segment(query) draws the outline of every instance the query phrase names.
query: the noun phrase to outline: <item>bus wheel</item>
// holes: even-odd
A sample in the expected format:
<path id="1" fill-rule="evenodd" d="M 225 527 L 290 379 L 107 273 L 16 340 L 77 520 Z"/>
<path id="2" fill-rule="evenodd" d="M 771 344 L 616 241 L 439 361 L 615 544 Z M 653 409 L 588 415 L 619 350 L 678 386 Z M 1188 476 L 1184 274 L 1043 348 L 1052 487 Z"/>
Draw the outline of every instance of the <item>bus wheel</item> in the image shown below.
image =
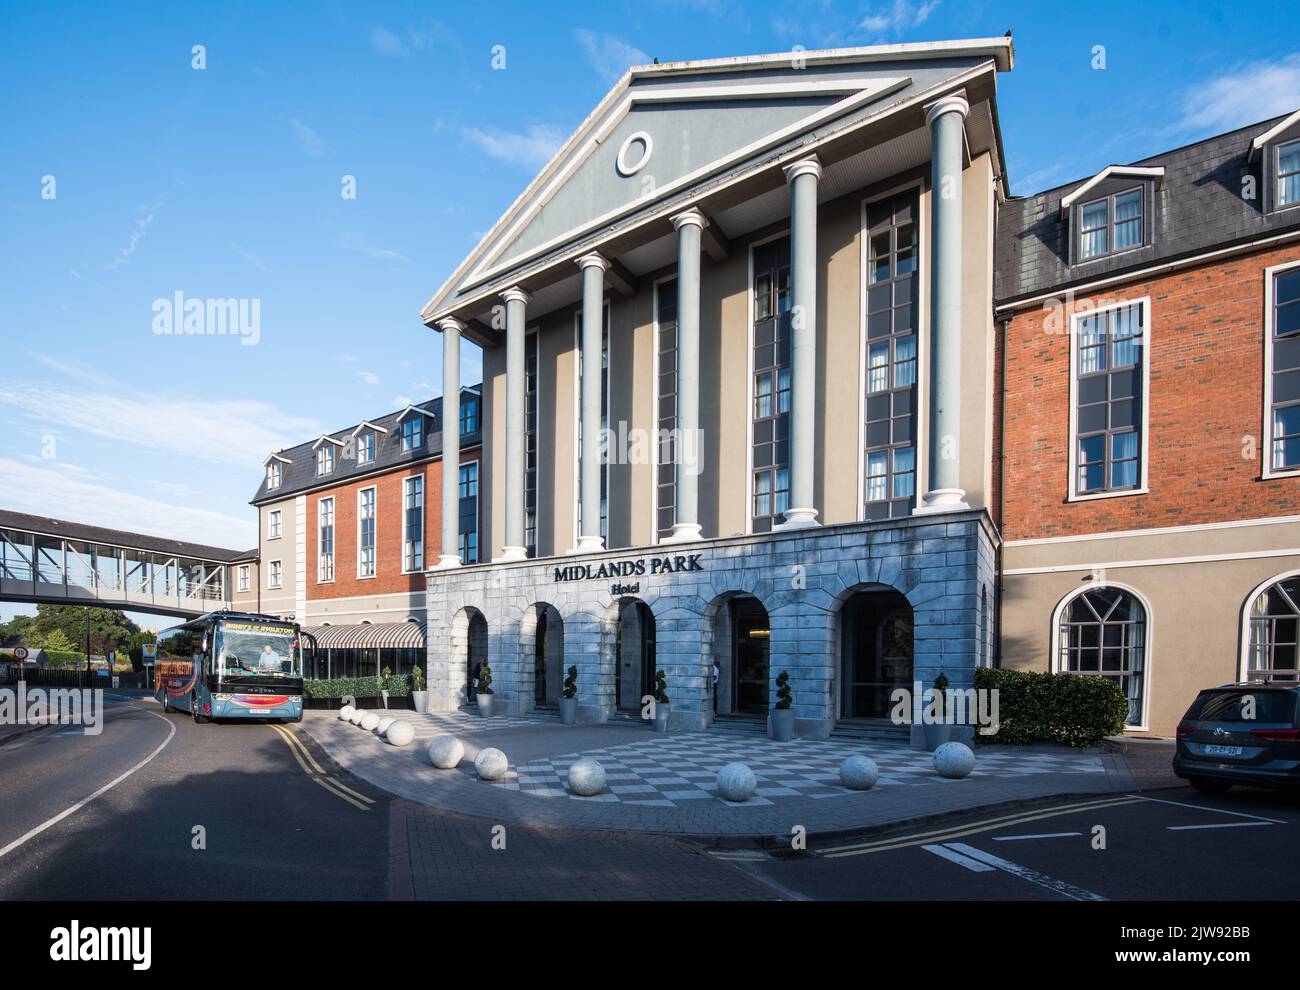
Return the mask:
<path id="1" fill-rule="evenodd" d="M 200 725 L 206 723 L 210 719 L 206 719 L 200 715 L 197 695 L 193 695 L 191 699 L 191 708 L 195 725 Z"/>

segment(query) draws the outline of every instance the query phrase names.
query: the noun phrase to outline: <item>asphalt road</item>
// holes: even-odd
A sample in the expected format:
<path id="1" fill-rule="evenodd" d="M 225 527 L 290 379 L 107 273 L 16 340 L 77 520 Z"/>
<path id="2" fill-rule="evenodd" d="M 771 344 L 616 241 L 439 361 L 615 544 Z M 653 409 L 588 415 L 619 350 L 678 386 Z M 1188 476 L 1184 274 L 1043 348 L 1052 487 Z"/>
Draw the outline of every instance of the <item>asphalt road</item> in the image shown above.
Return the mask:
<path id="1" fill-rule="evenodd" d="M 881 837 L 829 845 L 800 855 L 725 852 L 715 853 L 781 889 L 788 896 L 801 899 L 1086 901 L 1091 900 L 1294 900 L 1300 892 L 1300 871 L 1294 867 L 1294 850 L 1300 837 L 1300 796 L 1238 788 L 1222 796 L 1206 797 L 1186 786 L 1142 793 L 1043 802 L 996 814 L 953 816 L 938 823 Z"/>

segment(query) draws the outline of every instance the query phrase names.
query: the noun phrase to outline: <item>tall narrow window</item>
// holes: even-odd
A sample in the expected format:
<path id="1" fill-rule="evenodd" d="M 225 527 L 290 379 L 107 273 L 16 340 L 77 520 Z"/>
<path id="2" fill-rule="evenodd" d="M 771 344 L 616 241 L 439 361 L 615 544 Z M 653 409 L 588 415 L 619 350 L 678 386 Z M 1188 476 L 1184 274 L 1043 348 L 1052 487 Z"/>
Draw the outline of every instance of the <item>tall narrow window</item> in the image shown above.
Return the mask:
<path id="1" fill-rule="evenodd" d="M 529 557 L 537 557 L 538 459 L 539 454 L 538 443 L 539 399 L 538 385 L 539 361 L 538 336 L 536 332 L 525 335 L 525 488 L 524 497 L 525 519 L 525 546 Z"/>
<path id="2" fill-rule="evenodd" d="M 282 510 L 273 510 L 269 513 L 268 522 L 268 539 L 277 539 L 281 538 L 282 532 Z"/>
<path id="3" fill-rule="evenodd" d="M 1059 634 L 1059 672 L 1105 676 L 1116 681 L 1128 700 L 1129 708 L 1127 724 L 1133 726 L 1142 724 L 1143 710 L 1147 615 L 1135 596 L 1117 588 L 1095 588 L 1081 593 L 1066 605 L 1062 613 Z"/>
<path id="4" fill-rule="evenodd" d="M 1279 146 L 1277 150 L 1277 172 L 1278 190 L 1277 201 L 1279 206 L 1289 206 L 1300 203 L 1300 140 Z"/>
<path id="5" fill-rule="evenodd" d="M 675 445 L 678 384 L 677 371 L 677 284 L 675 279 L 656 286 L 657 310 L 657 346 L 658 368 L 657 376 L 656 495 L 656 536 L 661 539 L 671 534 L 676 520 L 676 457 Z"/>
<path id="6" fill-rule="evenodd" d="M 401 437 L 401 446 L 403 452 L 415 450 L 423 444 L 423 415 L 417 412 L 413 412 L 402 422 Z"/>
<path id="7" fill-rule="evenodd" d="M 462 400 L 460 408 L 460 433 L 464 435 L 476 432 L 479 428 L 479 398 L 467 394 Z"/>
<path id="8" fill-rule="evenodd" d="M 1296 680 L 1300 675 L 1300 663 L 1297 656 L 1300 651 L 1300 576 L 1278 581 L 1262 591 L 1251 604 L 1249 615 L 1248 645 L 1246 679 L 1254 681 L 1283 680 Z"/>
<path id="9" fill-rule="evenodd" d="M 753 249 L 754 295 L 752 409 L 751 529 L 754 533 L 770 532 L 774 525 L 781 523 L 789 506 L 790 346 L 790 238 L 783 238 Z"/>
<path id="10" fill-rule="evenodd" d="M 376 544 L 375 540 L 376 528 L 376 489 L 372 487 L 359 491 L 358 496 L 358 578 L 373 577 L 376 572 Z"/>
<path id="11" fill-rule="evenodd" d="M 278 560 L 274 560 L 269 562 L 268 579 L 268 587 L 274 589 L 279 589 L 282 585 L 282 561 Z"/>
<path id="12" fill-rule="evenodd" d="M 356 460 L 359 465 L 373 463 L 375 458 L 376 434 L 372 431 L 363 431 L 356 439 Z"/>
<path id="13" fill-rule="evenodd" d="M 609 347 L 609 308 L 606 304 L 603 311 L 600 397 L 601 403 L 600 431 L 602 436 L 607 436 L 609 418 L 609 384 L 608 369 Z M 600 536 L 607 541 L 608 501 L 608 467 L 605 448 L 602 444 L 600 456 Z M 577 330 L 578 352 L 578 384 L 580 405 L 583 365 L 581 353 L 581 321 L 579 316 Z M 582 476 L 581 454 L 582 442 L 582 424 L 579 416 L 578 429 L 578 491 L 581 492 Z M 578 526 L 581 533 L 583 505 L 580 497 L 578 503 Z"/>
<path id="14" fill-rule="evenodd" d="M 1270 279 L 1268 308 L 1266 388 L 1269 426 L 1269 472 L 1300 470 L 1300 266 L 1293 265 L 1287 270 L 1266 272 L 1266 278 Z"/>
<path id="15" fill-rule="evenodd" d="M 334 466 L 334 445 L 330 442 L 326 440 L 317 450 L 316 456 L 317 472 L 318 476 L 326 475 L 333 472 Z"/>
<path id="16" fill-rule="evenodd" d="M 283 477 L 283 463 L 277 460 L 273 460 L 267 466 L 267 489 L 276 489 L 281 486 Z"/>
<path id="17" fill-rule="evenodd" d="M 1076 316 L 1073 322 L 1075 408 L 1073 412 L 1074 438 L 1071 496 L 1084 496 L 1132 491 L 1142 488 L 1144 458 L 1145 374 L 1148 304 L 1142 301 Z"/>
<path id="18" fill-rule="evenodd" d="M 318 582 L 328 582 L 334 580 L 334 497 L 320 499 L 318 503 Z"/>
<path id="19" fill-rule="evenodd" d="M 250 577 L 251 565 L 246 564 L 238 566 L 238 591 L 244 593 L 250 591 Z"/>
<path id="20" fill-rule="evenodd" d="M 477 563 L 479 559 L 478 546 L 478 510 L 479 466 L 478 462 L 471 462 L 460 466 L 458 480 L 459 488 L 458 495 L 459 517 L 458 523 L 459 543 L 459 555 L 463 564 Z"/>
<path id="21" fill-rule="evenodd" d="M 867 205 L 868 269 L 866 328 L 866 371 L 864 519 L 873 520 L 908 516 L 914 508 L 916 485 L 917 324 L 918 278 L 917 193 L 910 192 Z"/>
<path id="22" fill-rule="evenodd" d="M 424 564 L 424 504 L 423 477 L 415 476 L 404 479 L 403 501 L 404 505 L 403 569 L 408 572 L 423 570 Z"/>

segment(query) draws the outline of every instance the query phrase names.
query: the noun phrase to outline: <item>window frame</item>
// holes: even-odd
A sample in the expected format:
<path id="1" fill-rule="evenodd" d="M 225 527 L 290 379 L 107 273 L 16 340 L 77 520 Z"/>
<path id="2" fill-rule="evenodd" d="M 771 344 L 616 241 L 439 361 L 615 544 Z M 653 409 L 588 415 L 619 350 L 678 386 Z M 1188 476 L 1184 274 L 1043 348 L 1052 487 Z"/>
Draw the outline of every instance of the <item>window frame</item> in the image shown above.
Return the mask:
<path id="1" fill-rule="evenodd" d="M 1069 380 L 1067 502 L 1076 502 L 1148 494 L 1150 449 L 1149 439 L 1150 417 L 1150 379 L 1152 324 L 1153 320 L 1149 295 L 1077 310 L 1071 314 L 1069 333 Z M 1139 477 L 1134 488 L 1080 493 L 1078 483 L 1079 451 L 1078 408 L 1079 374 L 1078 333 L 1081 322 L 1087 318 L 1125 309 L 1140 305 L 1142 314 L 1140 394 L 1138 413 L 1141 427 L 1136 431 L 1139 439 Z M 1112 434 L 1108 431 L 1103 435 L 1109 438 Z"/>
<path id="2" fill-rule="evenodd" d="M 279 559 L 268 561 L 267 586 L 268 589 L 283 589 L 283 561 Z"/>
<path id="3" fill-rule="evenodd" d="M 326 477 L 334 472 L 336 460 L 333 442 L 325 441 L 316 450 L 316 477 Z"/>
<path id="4" fill-rule="evenodd" d="M 267 491 L 277 490 L 283 485 L 283 462 L 274 459 L 267 464 Z"/>
<path id="5" fill-rule="evenodd" d="M 336 503 L 334 496 L 327 496 L 317 499 L 316 537 L 317 541 L 317 584 L 333 584 L 336 577 L 336 556 L 337 540 Z M 329 507 L 330 549 L 328 556 L 323 551 L 322 531 L 324 507 L 328 503 Z M 322 577 L 324 570 L 323 565 L 328 559 L 328 577 Z"/>
<path id="6" fill-rule="evenodd" d="M 1300 208 L 1300 198 L 1288 203 L 1281 202 L 1281 196 L 1283 181 L 1283 176 L 1281 170 L 1281 159 L 1283 150 L 1294 145 L 1300 151 L 1300 137 L 1292 140 L 1278 141 L 1272 148 L 1272 159 L 1271 178 L 1273 189 L 1273 213 L 1282 212 Z"/>
<path id="7" fill-rule="evenodd" d="M 1300 466 L 1277 469 L 1273 468 L 1273 416 L 1274 412 L 1273 389 L 1275 321 L 1275 284 L 1278 276 L 1300 269 L 1300 259 L 1264 268 L 1264 337 L 1263 398 L 1261 442 L 1261 479 L 1287 478 L 1300 476 Z"/>
<path id="8" fill-rule="evenodd" d="M 678 276 L 675 272 L 655 280 L 651 287 L 653 331 L 652 354 L 652 377 L 654 392 L 652 416 L 654 427 L 650 442 L 653 450 L 650 478 L 650 521 L 649 546 L 659 545 L 667 536 L 660 536 L 659 517 L 661 506 L 661 490 L 670 486 L 661 482 L 661 453 L 659 439 L 664 420 L 660 417 L 660 404 L 664 396 L 661 390 L 662 323 L 660 293 L 664 285 L 676 282 Z M 677 380 L 671 429 L 677 429 L 678 398 L 680 391 L 680 364 L 678 357 L 680 342 L 679 324 L 674 307 L 673 330 L 676 337 L 674 348 L 674 374 Z M 676 500 L 678 487 L 676 466 L 674 465 L 672 488 L 673 498 L 673 522 L 677 523 Z M 671 535 L 671 526 L 666 535 Z"/>
<path id="9" fill-rule="evenodd" d="M 282 509 L 268 510 L 268 540 L 278 540 L 282 538 Z"/>
<path id="10" fill-rule="evenodd" d="M 358 433 L 356 445 L 356 462 L 358 466 L 375 463 L 377 451 L 377 436 L 374 430 L 368 430 Z M 364 450 L 367 456 L 361 457 Z"/>
<path id="11" fill-rule="evenodd" d="M 458 419 L 459 435 L 463 437 L 478 431 L 480 427 L 479 417 L 480 409 L 480 400 L 478 396 L 470 394 L 462 397 L 459 408 Z M 472 427 L 467 426 L 472 422 Z"/>
<path id="12" fill-rule="evenodd" d="M 1132 596 L 1144 612 L 1141 674 L 1142 688 L 1141 721 L 1136 725 L 1125 725 L 1124 732 L 1148 732 L 1150 724 L 1149 714 L 1153 680 L 1155 618 L 1149 600 L 1133 586 L 1112 581 L 1089 581 L 1081 587 L 1072 590 L 1061 599 L 1052 614 L 1050 669 L 1052 673 L 1064 673 L 1073 676 L 1110 676 L 1103 673 L 1072 671 L 1062 668 L 1062 645 L 1061 628 L 1066 611 L 1076 600 L 1089 591 L 1116 590 Z"/>
<path id="13" fill-rule="evenodd" d="M 1148 183 L 1140 182 L 1134 185 L 1075 204 L 1073 209 L 1072 254 L 1073 265 L 1083 265 L 1133 252 L 1150 246 L 1147 217 Z M 1115 248 L 1115 231 L 1117 224 L 1115 217 L 1115 201 L 1120 197 L 1128 195 L 1135 191 L 1139 193 L 1139 207 L 1138 220 L 1141 226 L 1141 236 L 1136 244 L 1119 249 Z M 1083 257 L 1083 216 L 1086 209 L 1102 202 L 1106 204 L 1107 214 L 1105 227 L 1108 247 L 1107 251 Z"/>
<path id="14" fill-rule="evenodd" d="M 251 589 L 251 565 L 247 564 L 241 564 L 237 566 L 236 585 L 237 593 L 249 593 Z"/>
<path id="15" fill-rule="evenodd" d="M 421 472 L 403 477 L 401 486 L 402 540 L 401 574 L 422 573 L 425 569 L 425 563 L 427 543 L 427 505 L 425 479 Z M 412 482 L 419 481 L 420 534 L 418 556 L 419 566 L 408 566 L 408 557 L 414 558 L 416 554 L 408 552 L 412 542 L 410 538 L 409 515 L 411 508 L 408 504 L 409 492 Z"/>
<path id="16" fill-rule="evenodd" d="M 482 483 L 481 461 L 477 458 L 461 461 L 457 471 L 457 554 L 463 565 L 467 566 L 483 562 L 481 545 Z M 459 512 L 461 500 L 472 497 L 474 500 L 474 527 L 472 531 L 474 542 L 474 561 L 465 560 L 469 548 L 467 543 L 462 546 L 462 542 L 469 532 L 461 532 Z M 473 496 L 460 494 L 467 484 L 474 484 Z M 462 481 L 462 474 L 473 469 L 473 479 L 469 482 Z"/>
<path id="17" fill-rule="evenodd" d="M 357 490 L 356 533 L 356 575 L 358 580 L 372 580 L 378 575 L 378 536 L 377 525 L 378 509 L 377 486 L 370 485 Z M 372 526 L 372 543 L 370 551 L 371 565 L 370 573 L 365 573 L 363 567 L 365 560 L 362 541 L 363 511 L 363 497 L 368 492 L 373 495 L 371 520 Z"/>
<path id="18" fill-rule="evenodd" d="M 400 436 L 400 453 L 406 453 L 418 450 L 425 446 L 425 433 L 422 413 L 413 410 L 401 421 Z M 408 428 L 410 424 L 415 424 L 410 432 L 418 435 L 408 443 Z"/>
<path id="19" fill-rule="evenodd" d="M 1270 577 L 1258 584 L 1246 597 L 1241 608 L 1239 628 L 1239 651 L 1237 679 L 1240 683 L 1249 681 L 1250 660 L 1252 636 L 1252 609 L 1256 601 L 1274 586 L 1300 578 L 1300 569 L 1292 569 Z"/>

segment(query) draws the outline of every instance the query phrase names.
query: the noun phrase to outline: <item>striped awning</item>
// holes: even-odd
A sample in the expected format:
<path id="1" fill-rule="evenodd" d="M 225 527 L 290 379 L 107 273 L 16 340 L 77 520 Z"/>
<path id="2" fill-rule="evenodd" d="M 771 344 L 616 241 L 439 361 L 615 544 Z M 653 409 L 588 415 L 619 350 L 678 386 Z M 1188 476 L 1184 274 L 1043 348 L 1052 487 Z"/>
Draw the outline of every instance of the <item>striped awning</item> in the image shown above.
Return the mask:
<path id="1" fill-rule="evenodd" d="M 424 649 L 426 645 L 425 624 L 412 622 L 388 623 L 341 625 L 303 626 L 302 631 L 314 637 L 319 649 L 361 648 L 415 648 Z"/>

